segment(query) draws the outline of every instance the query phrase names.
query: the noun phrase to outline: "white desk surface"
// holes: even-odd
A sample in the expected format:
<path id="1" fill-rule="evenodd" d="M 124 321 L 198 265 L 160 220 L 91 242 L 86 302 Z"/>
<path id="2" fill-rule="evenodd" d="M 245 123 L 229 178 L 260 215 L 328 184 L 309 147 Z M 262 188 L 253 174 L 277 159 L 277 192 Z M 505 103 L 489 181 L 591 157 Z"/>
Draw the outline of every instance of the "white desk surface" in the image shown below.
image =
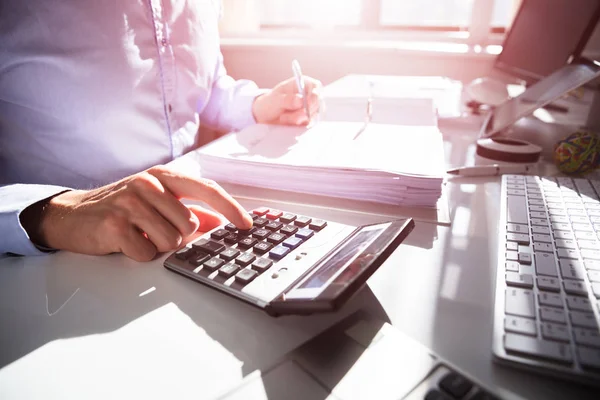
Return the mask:
<path id="1" fill-rule="evenodd" d="M 305 317 L 272 318 L 259 310 L 171 272 L 162 267 L 164 256 L 150 263 L 140 264 L 119 255 L 92 257 L 63 252 L 43 257 L 1 259 L 0 265 L 0 398 L 206 398 L 220 392 L 228 382 L 237 380 L 289 351 L 351 312 L 363 307 L 379 315 L 387 315 L 392 324 L 492 389 L 499 389 L 504 396 L 530 399 L 593 398 L 592 389 L 498 365 L 491 361 L 492 313 L 496 258 L 496 230 L 498 218 L 500 186 L 498 178 L 460 178 L 449 182 L 452 223 L 451 227 L 420 223 L 393 255 L 370 279 L 367 286 L 338 313 Z M 481 121 L 475 116 L 440 124 L 446 139 L 447 162 L 450 166 L 463 165 L 473 154 L 472 141 Z M 340 221 L 378 218 L 364 214 L 356 215 L 289 203 L 284 208 Z M 257 201 L 241 199 L 244 206 L 251 207 L 258 205 Z"/>

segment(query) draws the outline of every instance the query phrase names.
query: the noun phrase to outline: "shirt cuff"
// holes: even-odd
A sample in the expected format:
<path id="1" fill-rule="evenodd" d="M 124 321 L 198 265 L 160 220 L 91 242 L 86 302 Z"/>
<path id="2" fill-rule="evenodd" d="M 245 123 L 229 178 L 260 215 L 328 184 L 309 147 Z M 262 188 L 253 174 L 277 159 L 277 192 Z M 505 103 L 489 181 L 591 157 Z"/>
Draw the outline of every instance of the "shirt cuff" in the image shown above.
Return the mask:
<path id="1" fill-rule="evenodd" d="M 270 91 L 267 89 L 249 88 L 238 94 L 236 101 L 236 105 L 235 109 L 237 112 L 233 120 L 235 121 L 233 128 L 233 130 L 240 130 L 246 127 L 257 123 L 252 112 L 252 108 L 255 98 Z"/>
<path id="2" fill-rule="evenodd" d="M 2 233 L 0 239 L 0 253 L 9 253 L 21 255 L 43 255 L 53 250 L 36 246 L 30 239 L 28 234 L 21 224 L 20 219 L 20 215 L 23 210 L 29 206 L 37 202 L 48 198 L 57 194 L 72 189 L 64 187 L 47 185 L 16 184 L 0 187 L 0 232 Z"/>

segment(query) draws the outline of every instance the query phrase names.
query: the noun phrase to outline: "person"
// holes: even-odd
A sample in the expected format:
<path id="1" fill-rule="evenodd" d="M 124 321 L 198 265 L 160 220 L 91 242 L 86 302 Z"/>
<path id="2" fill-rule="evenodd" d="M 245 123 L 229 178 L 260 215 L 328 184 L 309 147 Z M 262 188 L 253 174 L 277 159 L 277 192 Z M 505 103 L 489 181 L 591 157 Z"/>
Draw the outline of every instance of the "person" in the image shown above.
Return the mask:
<path id="1" fill-rule="evenodd" d="M 0 252 L 21 255 L 40 255 L 56 249 L 96 255 L 120 252 L 137 261 L 151 260 L 159 253 L 177 249 L 197 231 L 207 231 L 222 223 L 221 215 L 241 228 L 250 228 L 253 219 L 218 183 L 192 177 L 165 164 L 197 147 L 199 125 L 226 131 L 238 130 L 256 122 L 301 125 L 310 122 L 292 77 L 269 90 L 261 90 L 251 81 L 234 79 L 227 75 L 220 49 L 218 27 L 221 3 L 217 0 L 178 1 L 174 0 L 124 0 L 107 2 L 103 0 L 49 2 L 45 0 L 3 0 L 0 7 Z M 319 80 L 306 78 L 306 88 L 311 114 L 317 113 Z M 216 211 L 181 203 L 184 198 L 203 201 Z"/>

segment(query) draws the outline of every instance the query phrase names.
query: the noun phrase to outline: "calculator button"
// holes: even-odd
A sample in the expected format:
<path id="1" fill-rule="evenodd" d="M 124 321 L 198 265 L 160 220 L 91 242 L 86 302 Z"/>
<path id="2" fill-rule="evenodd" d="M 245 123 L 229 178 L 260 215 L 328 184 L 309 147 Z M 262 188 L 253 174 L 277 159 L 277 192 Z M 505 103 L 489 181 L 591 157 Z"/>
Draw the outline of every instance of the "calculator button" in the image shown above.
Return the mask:
<path id="1" fill-rule="evenodd" d="M 271 221 L 271 222 L 265 225 L 264 228 L 269 230 L 272 231 L 276 231 L 280 229 L 283 225 L 281 222 Z"/>
<path id="2" fill-rule="evenodd" d="M 223 238 L 224 242 L 232 245 L 238 243 L 244 236 L 241 235 L 237 233 L 229 233 L 228 235 Z"/>
<path id="3" fill-rule="evenodd" d="M 286 237 L 284 234 L 278 233 L 273 233 L 267 237 L 267 241 L 276 245 L 280 243 L 287 238 Z"/>
<path id="4" fill-rule="evenodd" d="M 292 235 L 296 232 L 298 231 L 298 227 L 294 225 L 290 224 L 286 225 L 284 225 L 280 230 L 281 233 L 288 235 Z"/>
<path id="5" fill-rule="evenodd" d="M 189 259 L 190 264 L 197 266 L 199 266 L 212 257 L 208 253 L 204 252 L 196 252 L 196 254 Z"/>
<path id="6" fill-rule="evenodd" d="M 264 207 L 259 207 L 261 208 L 254 209 L 252 212 L 252 214 L 259 215 L 259 216 L 263 216 L 269 212 L 270 211 L 268 208 Z"/>
<path id="7" fill-rule="evenodd" d="M 211 238 L 219 241 L 231 233 L 227 230 L 223 229 L 219 229 L 211 233 Z"/>
<path id="8" fill-rule="evenodd" d="M 290 237 L 283 242 L 282 245 L 291 249 L 294 249 L 300 245 L 303 241 L 303 240 L 297 237 Z"/>
<path id="9" fill-rule="evenodd" d="M 235 280 L 242 283 L 246 284 L 250 282 L 258 276 L 258 274 L 256 271 L 249 269 L 243 269 L 237 273 L 235 277 Z"/>
<path id="10" fill-rule="evenodd" d="M 302 228 L 304 229 L 299 229 L 297 233 L 296 232 L 296 237 L 298 237 L 305 240 L 313 236 L 314 232 L 313 230 L 306 228 Z"/>
<path id="11" fill-rule="evenodd" d="M 472 389 L 473 385 L 472 383 L 461 375 L 454 372 L 450 372 L 444 377 L 443 377 L 439 383 L 440 388 L 446 392 L 450 394 L 456 399 L 462 398 Z"/>
<path id="12" fill-rule="evenodd" d="M 208 253 L 212 255 L 215 255 L 219 253 L 224 250 L 225 250 L 225 246 L 223 244 L 213 241 L 206 241 L 206 243 L 201 244 L 195 243 L 194 242 L 193 247 L 204 252 Z"/>
<path id="13" fill-rule="evenodd" d="M 254 226 L 249 229 L 245 230 L 238 230 L 238 234 L 241 236 L 249 236 L 255 232 L 258 228 Z"/>
<path id="14" fill-rule="evenodd" d="M 233 263 L 228 263 L 220 268 L 218 271 L 218 274 L 223 277 L 228 278 L 232 276 L 240 270 L 239 266 Z"/>
<path id="15" fill-rule="evenodd" d="M 268 242 L 261 241 L 255 245 L 253 249 L 255 253 L 262 254 L 266 253 L 272 249 L 274 245 Z"/>
<path id="16" fill-rule="evenodd" d="M 327 224 L 327 222 L 323 220 L 320 220 L 316 219 L 318 220 L 314 220 L 309 224 L 309 228 L 315 231 L 319 231 L 323 229 Z"/>
<path id="17" fill-rule="evenodd" d="M 252 263 L 256 258 L 256 256 L 250 253 L 242 253 L 235 259 L 235 263 L 244 267 Z"/>
<path id="18" fill-rule="evenodd" d="M 265 218 L 256 218 L 258 219 L 254 220 L 253 225 L 254 227 L 261 228 L 263 227 L 270 222 L 270 221 Z"/>
<path id="19" fill-rule="evenodd" d="M 296 219 L 296 215 L 291 213 L 285 213 L 278 219 L 282 222 L 285 223 L 289 223 L 295 220 Z"/>
<path id="20" fill-rule="evenodd" d="M 266 229 L 259 229 L 252 234 L 253 237 L 258 239 L 261 240 L 265 239 L 267 237 L 271 234 L 271 231 Z"/>
<path id="21" fill-rule="evenodd" d="M 225 260 L 228 261 L 230 261 L 237 257 L 240 253 L 240 251 L 236 249 L 232 248 L 229 248 L 220 253 L 220 257 Z"/>
<path id="22" fill-rule="evenodd" d="M 275 220 L 279 218 L 283 213 L 282 211 L 278 210 L 271 210 L 266 214 L 266 218 L 270 220 Z"/>
<path id="23" fill-rule="evenodd" d="M 252 264 L 252 268 L 257 271 L 261 273 L 268 269 L 269 268 L 273 265 L 273 261 L 269 259 L 260 257 L 255 260 Z"/>
<path id="24" fill-rule="evenodd" d="M 298 216 L 294 222 L 294 224 L 297 226 L 304 227 L 308 225 L 312 220 L 311 218 L 303 216 Z"/>
<path id="25" fill-rule="evenodd" d="M 282 245 L 278 245 L 269 252 L 269 256 L 273 259 L 277 260 L 281 259 L 287 255 L 290 251 L 290 248 L 286 247 Z"/>
<path id="26" fill-rule="evenodd" d="M 203 269 L 206 269 L 210 271 L 214 271 L 216 270 L 225 264 L 225 260 L 222 259 L 217 257 L 214 257 L 203 263 Z"/>
<path id="27" fill-rule="evenodd" d="M 197 252 L 193 249 L 189 248 L 185 247 L 187 248 L 183 248 L 175 253 L 175 257 L 178 259 L 182 260 L 186 260 L 196 253 Z"/>
<path id="28" fill-rule="evenodd" d="M 257 239 L 249 237 L 243 239 L 238 242 L 238 247 L 241 248 L 245 249 L 253 247 L 258 241 Z"/>
<path id="29" fill-rule="evenodd" d="M 232 223 L 228 223 L 230 224 L 225 225 L 224 229 L 225 229 L 231 232 L 235 232 L 237 231 L 237 227 Z"/>

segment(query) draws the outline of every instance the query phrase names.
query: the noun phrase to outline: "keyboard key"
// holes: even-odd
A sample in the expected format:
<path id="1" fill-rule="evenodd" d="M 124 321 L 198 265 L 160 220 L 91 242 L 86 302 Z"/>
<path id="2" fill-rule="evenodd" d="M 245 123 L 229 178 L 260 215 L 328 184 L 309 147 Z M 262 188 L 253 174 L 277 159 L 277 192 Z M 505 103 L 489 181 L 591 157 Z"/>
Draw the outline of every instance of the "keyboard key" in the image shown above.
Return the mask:
<path id="1" fill-rule="evenodd" d="M 506 227 L 507 232 L 515 233 L 528 234 L 529 234 L 529 228 L 527 224 L 522 224 L 508 223 Z"/>
<path id="2" fill-rule="evenodd" d="M 592 306 L 588 298 L 576 296 L 570 295 L 566 296 L 567 306 L 570 310 L 574 310 L 592 312 Z"/>
<path id="3" fill-rule="evenodd" d="M 225 245 L 221 244 L 221 243 L 210 240 L 204 243 L 200 244 L 198 244 L 199 242 L 194 243 L 192 246 L 197 249 L 201 251 L 205 252 L 211 255 L 215 255 L 219 253 L 224 250 L 226 249 Z"/>
<path id="4" fill-rule="evenodd" d="M 516 272 L 506 272 L 506 284 L 509 286 L 519 287 L 526 288 L 533 288 L 533 279 L 532 275 L 515 273 Z"/>
<path id="5" fill-rule="evenodd" d="M 504 346 L 507 352 L 513 352 L 523 354 L 530 356 L 548 359 L 559 362 L 568 364 L 572 364 L 573 358 L 570 345 L 565 343 L 551 341 L 541 340 L 518 334 L 509 333 L 505 335 L 504 342 Z"/>
<path id="6" fill-rule="evenodd" d="M 594 250 L 598 248 L 599 246 L 597 242 L 596 241 L 588 240 L 583 240 L 579 239 L 578 238 L 577 243 L 580 249 L 585 249 Z"/>
<path id="7" fill-rule="evenodd" d="M 533 248 L 535 252 L 546 252 L 553 253 L 554 251 L 554 246 L 553 248 L 552 244 L 546 243 L 534 243 Z"/>
<path id="8" fill-rule="evenodd" d="M 593 232 L 579 231 L 575 231 L 575 238 L 579 240 L 590 240 L 595 242 L 597 238 L 596 234 Z"/>
<path id="9" fill-rule="evenodd" d="M 440 391 L 436 389 L 430 389 L 427 393 L 424 398 L 424 400 L 452 400 L 452 398 Z"/>
<path id="10" fill-rule="evenodd" d="M 588 250 L 586 249 L 581 251 L 581 255 L 583 259 L 590 260 L 600 260 L 600 251 L 596 250 Z"/>
<path id="11" fill-rule="evenodd" d="M 296 232 L 295 236 L 305 240 L 313 236 L 314 235 L 314 231 L 310 229 L 306 228 L 301 228 L 303 229 L 299 229 L 298 232 Z"/>
<path id="12" fill-rule="evenodd" d="M 269 210 L 269 209 L 265 207 L 261 207 L 252 211 L 252 215 L 253 214 L 260 216 L 263 216 L 270 211 Z"/>
<path id="13" fill-rule="evenodd" d="M 244 268 L 235 275 L 235 280 L 243 284 L 247 284 L 253 280 L 258 276 L 257 272 L 251 269 Z"/>
<path id="14" fill-rule="evenodd" d="M 201 265 L 206 261 L 210 259 L 212 257 L 208 253 L 200 251 L 196 251 L 194 255 L 189 259 L 190 264 L 191 264 L 197 267 Z"/>
<path id="15" fill-rule="evenodd" d="M 544 219 L 532 218 L 530 222 L 531 222 L 532 226 L 538 226 L 547 227 L 548 225 L 548 223 L 546 219 Z"/>
<path id="16" fill-rule="evenodd" d="M 283 241 L 282 245 L 291 249 L 294 249 L 298 247 L 303 241 L 303 240 L 297 237 L 290 237 Z"/>
<path id="17" fill-rule="evenodd" d="M 505 256 L 506 260 L 513 261 L 518 261 L 518 252 L 516 251 L 507 251 L 505 254 Z"/>
<path id="18" fill-rule="evenodd" d="M 562 325 L 550 323 L 542 323 L 542 338 L 546 339 L 564 342 L 570 342 L 570 337 L 569 332 L 566 325 Z"/>
<path id="19" fill-rule="evenodd" d="M 518 260 L 521 264 L 526 265 L 531 265 L 532 261 L 532 257 L 530 253 L 519 252 L 518 255 Z"/>
<path id="20" fill-rule="evenodd" d="M 532 233 L 537 234 L 550 234 L 551 231 L 550 231 L 549 227 L 545 226 L 532 226 Z"/>
<path id="21" fill-rule="evenodd" d="M 256 258 L 255 254 L 249 253 L 242 253 L 235 259 L 235 263 L 243 267 L 245 267 L 253 262 Z"/>
<path id="22" fill-rule="evenodd" d="M 290 248 L 286 247 L 282 245 L 278 245 L 269 252 L 269 256 L 274 259 L 277 260 L 281 259 L 287 255 L 290 251 Z"/>
<path id="23" fill-rule="evenodd" d="M 574 238 L 574 234 L 570 231 L 565 231 L 559 230 L 561 231 L 554 231 L 554 238 L 557 239 L 569 239 L 573 240 Z"/>
<path id="24" fill-rule="evenodd" d="M 591 225 L 592 224 L 586 223 L 588 224 L 580 223 L 573 223 L 572 226 L 573 231 L 578 232 L 594 232 L 594 230 Z"/>
<path id="25" fill-rule="evenodd" d="M 569 280 L 565 280 L 563 283 L 564 289 L 566 293 L 570 294 L 583 296 L 587 296 L 588 292 L 584 282 L 578 281 Z"/>
<path id="26" fill-rule="evenodd" d="M 298 230 L 298 227 L 294 225 L 290 224 L 288 224 L 281 227 L 280 232 L 287 235 L 291 235 L 295 234 Z"/>
<path id="27" fill-rule="evenodd" d="M 259 254 L 263 254 L 268 252 L 273 248 L 273 244 L 268 242 L 261 241 L 254 246 L 253 249 L 254 252 Z"/>
<path id="28" fill-rule="evenodd" d="M 279 230 L 283 225 L 283 223 L 276 221 L 272 221 L 270 222 L 264 226 L 264 228 L 270 231 L 274 231 L 272 232 Z"/>
<path id="29" fill-rule="evenodd" d="M 550 222 L 553 223 L 570 223 L 570 221 L 569 217 L 565 216 L 562 216 L 554 215 L 550 217 Z"/>
<path id="30" fill-rule="evenodd" d="M 218 271 L 218 275 L 219 275 L 225 278 L 229 278 L 239 271 L 240 267 L 237 265 L 233 263 L 228 263 L 220 268 Z"/>
<path id="31" fill-rule="evenodd" d="M 594 282 L 590 285 L 592 286 L 592 290 L 594 295 L 597 299 L 600 299 L 600 283 Z"/>
<path id="32" fill-rule="evenodd" d="M 539 275 L 544 275 L 548 276 L 557 277 L 558 276 L 557 271 L 557 266 L 555 258 L 553 254 L 549 253 L 540 253 L 536 252 L 534 255 L 536 272 Z"/>
<path id="33" fill-rule="evenodd" d="M 598 326 L 596 321 L 595 316 L 592 312 L 576 311 L 571 311 L 570 316 L 571 324 L 578 327 L 598 329 Z"/>
<path id="34" fill-rule="evenodd" d="M 519 273 L 518 272 L 520 271 L 520 265 L 518 262 L 512 261 L 507 261 L 505 265 L 505 267 L 506 271 Z"/>
<path id="35" fill-rule="evenodd" d="M 245 237 L 237 233 L 229 233 L 228 235 L 223 238 L 224 242 L 231 245 L 238 243 L 239 241 Z"/>
<path id="36" fill-rule="evenodd" d="M 536 321 L 532 319 L 513 316 L 505 316 L 504 327 L 506 332 L 510 332 L 519 333 L 532 336 L 537 336 L 537 325 Z"/>
<path id="37" fill-rule="evenodd" d="M 294 223 L 296 226 L 303 227 L 307 226 L 312 220 L 311 218 L 304 216 L 298 216 L 294 221 Z"/>
<path id="38" fill-rule="evenodd" d="M 253 226 L 257 228 L 261 228 L 268 224 L 270 222 L 268 219 L 264 218 L 258 218 L 254 220 Z"/>
<path id="39" fill-rule="evenodd" d="M 508 232 L 506 237 L 507 241 L 512 241 L 516 242 L 521 245 L 529 245 L 530 241 L 530 238 L 528 234 L 509 233 Z"/>
<path id="40" fill-rule="evenodd" d="M 283 212 L 279 210 L 274 210 L 272 209 L 265 215 L 267 219 L 271 220 L 275 220 L 279 218 L 283 215 Z"/>
<path id="41" fill-rule="evenodd" d="M 556 223 L 552 223 L 552 230 L 555 231 L 565 231 L 570 232 L 571 230 L 571 226 L 569 223 L 565 223 L 557 222 Z"/>
<path id="42" fill-rule="evenodd" d="M 578 260 L 559 259 L 559 264 L 562 278 L 564 279 L 583 280 L 585 275 L 585 271 L 582 263 Z"/>
<path id="43" fill-rule="evenodd" d="M 583 347 L 578 347 L 577 350 L 578 358 L 581 364 L 585 367 L 596 369 L 600 369 L 600 350 Z"/>
<path id="44" fill-rule="evenodd" d="M 574 240 L 564 239 L 557 239 L 555 242 L 557 248 L 564 248 L 576 250 L 578 248 L 576 243 Z"/>
<path id="45" fill-rule="evenodd" d="M 562 296 L 555 294 L 542 292 L 538 294 L 538 302 L 540 305 L 558 307 L 562 308 L 563 306 Z"/>
<path id="46" fill-rule="evenodd" d="M 532 291 L 523 289 L 514 288 L 510 288 L 505 290 L 505 312 L 508 314 L 525 317 L 535 318 L 536 313 L 535 310 L 535 302 Z"/>
<path id="47" fill-rule="evenodd" d="M 228 230 L 224 229 L 217 229 L 211 233 L 211 238 L 217 240 L 221 240 L 226 236 L 230 234 L 230 233 Z"/>
<path id="48" fill-rule="evenodd" d="M 314 231 L 320 231 L 325 227 L 327 226 L 327 222 L 323 220 L 319 219 L 316 219 L 309 223 L 309 228 L 313 230 Z"/>
<path id="49" fill-rule="evenodd" d="M 230 261 L 237 257 L 240 253 L 240 251 L 236 249 L 232 248 L 228 248 L 219 254 L 220 257 L 226 261 Z"/>
<path id="50" fill-rule="evenodd" d="M 574 259 L 576 260 L 579 259 L 579 253 L 577 250 L 567 249 L 557 249 L 557 254 L 559 258 Z"/>
<path id="51" fill-rule="evenodd" d="M 253 233 L 252 236 L 257 239 L 260 240 L 262 240 L 269 236 L 271 233 L 271 231 L 267 229 L 259 229 Z"/>
<path id="52" fill-rule="evenodd" d="M 203 269 L 205 269 L 209 271 L 214 271 L 224 265 L 226 261 L 223 259 L 217 257 L 213 257 L 207 261 L 203 264 Z"/>
<path id="53" fill-rule="evenodd" d="M 285 213 L 278 219 L 282 222 L 288 224 L 296 219 L 296 215 L 291 213 Z"/>
<path id="54" fill-rule="evenodd" d="M 255 270 L 261 273 L 265 271 L 270 268 L 273 264 L 273 261 L 269 259 L 260 257 L 253 262 L 251 267 Z"/>
<path id="55" fill-rule="evenodd" d="M 508 195 L 515 196 L 525 196 L 525 192 L 524 190 L 516 189 L 508 189 L 507 192 Z"/>
<path id="56" fill-rule="evenodd" d="M 267 237 L 267 241 L 275 245 L 279 244 L 280 243 L 287 238 L 286 237 L 284 234 L 283 234 L 275 232 L 276 233 L 273 233 Z"/>
<path id="57" fill-rule="evenodd" d="M 443 390 L 451 395 L 455 398 L 459 399 L 464 397 L 473 387 L 472 383 L 462 376 L 454 372 L 450 372 L 441 379 L 439 383 L 439 387 Z"/>
<path id="58" fill-rule="evenodd" d="M 552 237 L 551 235 L 543 234 L 534 234 L 532 235 L 534 243 L 535 242 L 539 242 L 552 243 Z"/>
<path id="59" fill-rule="evenodd" d="M 596 260 L 584 260 L 584 265 L 586 269 L 590 270 L 600 270 L 600 261 Z"/>
<path id="60" fill-rule="evenodd" d="M 560 290 L 560 284 L 559 280 L 554 278 L 548 277 L 537 277 L 537 283 L 538 289 L 543 290 L 555 292 L 559 292 Z"/>
<path id="61" fill-rule="evenodd" d="M 600 271 L 589 270 L 587 273 L 588 277 L 591 282 L 600 282 Z"/>
<path id="62" fill-rule="evenodd" d="M 539 212 L 531 211 L 533 212 L 529 212 L 530 217 L 534 218 L 538 218 L 543 219 L 547 217 L 547 213 L 545 212 Z"/>
<path id="63" fill-rule="evenodd" d="M 254 238 L 250 237 L 246 237 L 238 242 L 238 247 L 242 249 L 247 249 L 252 247 L 259 242 L 258 241 L 258 240 Z"/>
<path id="64" fill-rule="evenodd" d="M 542 321 L 562 323 L 566 323 L 566 319 L 565 312 L 561 309 L 556 308 L 552 307 L 540 307 L 540 317 Z"/>
<path id="65" fill-rule="evenodd" d="M 581 328 L 574 328 L 573 330 L 575 343 L 596 348 L 600 348 L 600 335 L 597 330 L 593 330 Z"/>

